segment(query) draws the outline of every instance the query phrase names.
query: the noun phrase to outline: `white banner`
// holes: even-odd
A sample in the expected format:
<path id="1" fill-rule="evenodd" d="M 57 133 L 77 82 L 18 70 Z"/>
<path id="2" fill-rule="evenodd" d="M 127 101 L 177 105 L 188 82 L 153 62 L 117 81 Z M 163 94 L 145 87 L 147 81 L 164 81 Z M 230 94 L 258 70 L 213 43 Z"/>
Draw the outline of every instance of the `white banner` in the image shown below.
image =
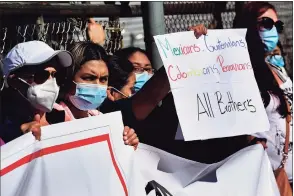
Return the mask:
<path id="1" fill-rule="evenodd" d="M 280 196 L 268 157 L 266 153 L 261 145 L 257 145 L 245 148 L 222 161 L 214 164 L 205 164 L 185 159 L 171 154 L 147 145 L 141 144 L 139 150 L 135 156 L 133 165 L 135 165 L 132 179 L 134 179 L 131 184 L 136 186 L 132 187 L 132 195 L 144 188 L 146 189 L 146 182 L 155 181 L 164 188 L 159 187 L 160 191 L 171 194 L 166 196 L 196 196 L 194 195 L 209 196 L 213 195 L 222 196 Z M 147 196 L 156 196 L 154 189 Z M 144 195 L 141 191 L 138 195 Z"/>
<path id="2" fill-rule="evenodd" d="M 106 115 L 101 115 L 48 126 L 42 128 L 42 141 L 40 142 L 34 140 L 31 133 L 25 135 L 1 147 L 1 195 L 6 196 L 60 196 L 64 196 L 109 195 L 128 195 L 128 191 L 126 179 L 121 166 L 124 162 L 124 158 L 133 153 L 133 148 L 124 145 L 122 137 L 123 131 L 122 115 L 118 112 Z"/>
<path id="3" fill-rule="evenodd" d="M 109 114 L 72 121 L 49 126 L 43 128 L 41 141 L 34 141 L 33 135 L 29 133 L 1 147 L 1 195 L 6 196 L 83 196 L 111 195 L 120 196 L 134 196 L 155 195 L 155 189 L 164 195 L 181 196 L 207 195 L 242 196 L 264 195 L 269 196 L 279 195 L 267 155 L 260 145 L 249 147 L 240 151 L 223 161 L 213 164 L 204 164 L 181 158 L 144 144 L 140 144 L 137 150 L 123 144 L 122 135 L 123 128 L 121 114 L 117 112 Z"/>
<path id="4" fill-rule="evenodd" d="M 193 31 L 176 33 L 154 36 L 155 41 L 167 73 L 174 98 L 179 121 L 183 132 L 183 136 L 186 141 L 193 140 L 216 138 L 255 133 L 268 130 L 269 124 L 258 88 L 254 76 L 245 38 L 246 33 L 246 29 L 228 29 L 224 30 L 208 30 L 208 35 L 196 39 Z"/>

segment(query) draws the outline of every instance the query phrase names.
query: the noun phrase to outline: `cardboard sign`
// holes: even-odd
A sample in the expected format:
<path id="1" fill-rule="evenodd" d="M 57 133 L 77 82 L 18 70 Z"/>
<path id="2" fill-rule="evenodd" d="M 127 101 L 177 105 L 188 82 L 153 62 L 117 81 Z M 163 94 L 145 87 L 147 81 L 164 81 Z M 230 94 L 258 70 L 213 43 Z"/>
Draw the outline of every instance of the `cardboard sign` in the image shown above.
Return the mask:
<path id="1" fill-rule="evenodd" d="M 185 141 L 194 140 L 216 138 L 261 132 L 269 130 L 269 123 L 254 75 L 245 39 L 246 29 L 228 29 L 226 30 L 208 30 L 207 36 L 202 36 L 198 39 L 195 38 L 193 31 L 154 36 L 155 41 L 166 70 L 175 102 L 176 109 Z"/>

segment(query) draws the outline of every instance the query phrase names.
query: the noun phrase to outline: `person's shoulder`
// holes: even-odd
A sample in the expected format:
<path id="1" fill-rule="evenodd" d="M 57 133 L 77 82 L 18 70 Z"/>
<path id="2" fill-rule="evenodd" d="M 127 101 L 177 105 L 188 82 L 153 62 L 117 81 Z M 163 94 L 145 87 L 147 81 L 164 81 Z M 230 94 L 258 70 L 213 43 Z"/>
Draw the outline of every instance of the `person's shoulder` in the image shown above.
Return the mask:
<path id="1" fill-rule="evenodd" d="M 108 99 L 106 99 L 101 106 L 100 105 L 99 111 L 103 113 L 108 113 L 118 111 L 120 111 L 130 107 L 131 106 L 131 102 L 130 99 L 121 99 L 116 101 L 112 101 Z"/>
<path id="2" fill-rule="evenodd" d="M 115 102 L 108 99 L 105 99 L 105 100 L 99 108 L 99 111 L 103 113 L 108 113 L 113 112 L 118 110 L 117 104 Z"/>
<path id="3" fill-rule="evenodd" d="M 131 107 L 131 102 L 132 104 L 131 98 L 127 98 L 129 99 L 122 99 L 115 101 L 115 103 L 117 106 L 118 107 L 121 109 L 125 109 Z"/>
<path id="4" fill-rule="evenodd" d="M 271 113 L 279 113 L 277 112 L 277 108 L 278 108 L 280 104 L 280 100 L 278 96 L 274 94 L 269 92 L 268 96 L 269 96 L 268 104 L 266 106 L 266 111 L 270 112 Z"/>
<path id="5" fill-rule="evenodd" d="M 68 107 L 65 103 L 61 101 L 62 102 L 56 103 L 54 103 L 53 110 L 51 112 L 46 114 L 46 120 L 51 124 L 52 124 L 74 120 L 74 117 L 72 113 Z"/>

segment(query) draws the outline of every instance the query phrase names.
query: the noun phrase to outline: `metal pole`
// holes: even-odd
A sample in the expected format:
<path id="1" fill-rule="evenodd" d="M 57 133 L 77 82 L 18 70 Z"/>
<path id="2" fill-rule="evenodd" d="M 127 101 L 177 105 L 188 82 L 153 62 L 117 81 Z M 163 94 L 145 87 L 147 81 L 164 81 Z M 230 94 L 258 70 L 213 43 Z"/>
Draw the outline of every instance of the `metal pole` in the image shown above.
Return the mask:
<path id="1" fill-rule="evenodd" d="M 165 34 L 165 28 L 164 11 L 163 2 L 149 2 L 145 1 L 147 2 L 141 2 L 142 13 L 143 15 L 144 35 L 144 39 L 147 53 L 151 59 L 152 64 L 155 69 L 159 69 L 163 64 L 159 54 L 158 50 L 154 41 L 153 36 L 156 35 Z"/>
<path id="2" fill-rule="evenodd" d="M 46 4 L 42 4 L 41 2 L 27 2 L 29 3 L 23 2 L 4 2 L 0 1 L 0 15 L 7 15 L 20 17 L 26 16 L 36 16 L 43 15 L 44 17 L 51 16 L 85 16 L 106 17 L 117 16 L 124 17 L 128 17 L 141 16 L 140 7 L 139 5 L 124 6 L 116 5 L 105 5 L 83 4 L 65 4 L 46 2 Z"/>

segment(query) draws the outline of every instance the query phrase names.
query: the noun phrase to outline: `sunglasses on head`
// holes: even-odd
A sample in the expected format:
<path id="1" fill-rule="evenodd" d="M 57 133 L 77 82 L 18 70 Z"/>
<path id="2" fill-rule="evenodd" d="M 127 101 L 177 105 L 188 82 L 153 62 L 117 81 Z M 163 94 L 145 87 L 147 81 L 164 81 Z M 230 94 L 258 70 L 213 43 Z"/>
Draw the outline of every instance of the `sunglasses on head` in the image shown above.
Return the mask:
<path id="1" fill-rule="evenodd" d="M 274 20 L 268 17 L 262 17 L 262 18 L 258 20 L 258 24 L 268 30 L 270 30 L 274 27 L 272 26 L 275 26 L 279 34 L 280 33 L 282 32 L 284 27 L 284 23 L 283 22 L 279 20 L 275 22 L 273 21 Z"/>

